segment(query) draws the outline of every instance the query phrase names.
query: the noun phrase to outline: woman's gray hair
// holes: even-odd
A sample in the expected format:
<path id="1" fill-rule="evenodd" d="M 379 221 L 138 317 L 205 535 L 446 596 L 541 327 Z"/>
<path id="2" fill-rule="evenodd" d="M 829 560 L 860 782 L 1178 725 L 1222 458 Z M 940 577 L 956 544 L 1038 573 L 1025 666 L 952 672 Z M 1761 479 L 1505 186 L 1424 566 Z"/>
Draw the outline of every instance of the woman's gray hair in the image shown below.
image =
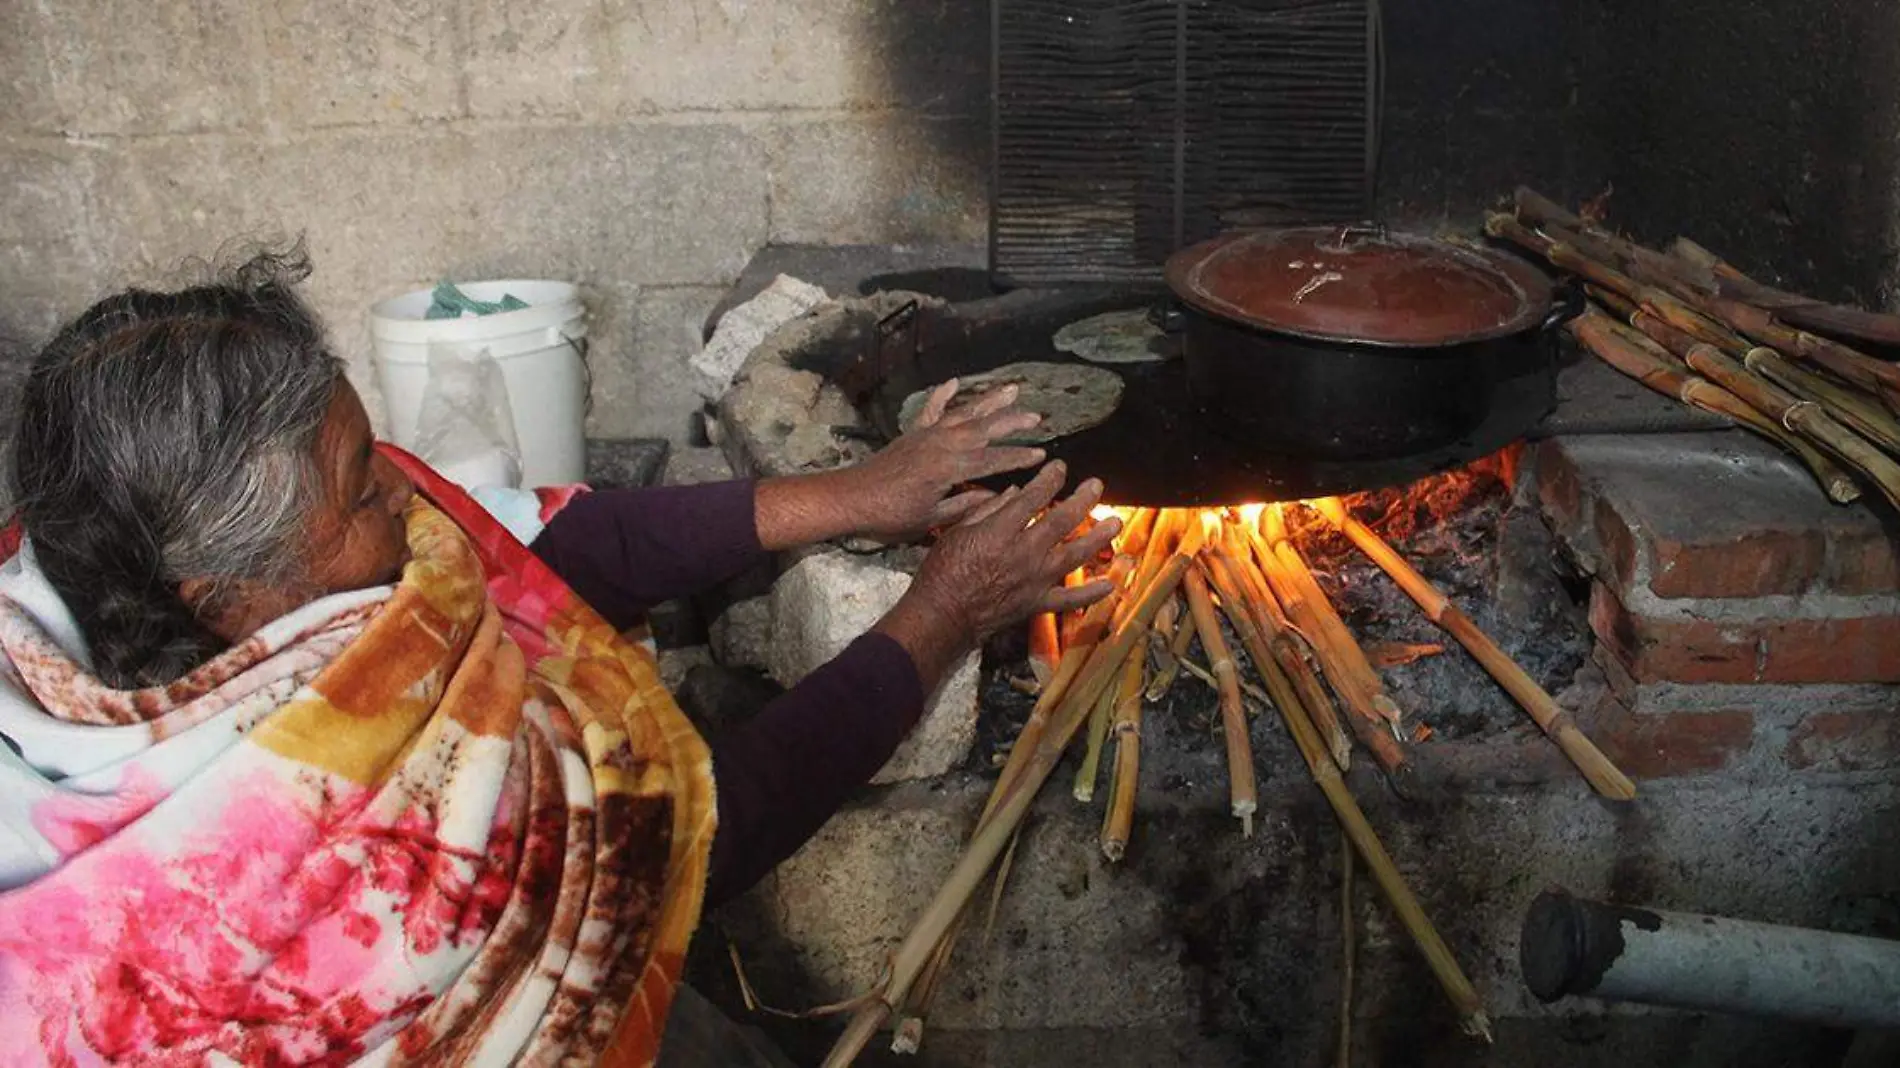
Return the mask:
<path id="1" fill-rule="evenodd" d="M 342 377 L 342 364 L 327 351 L 319 322 L 292 289 L 310 270 L 300 247 L 286 254 L 260 254 L 211 284 L 169 293 L 132 290 L 101 301 L 64 329 L 38 356 L 25 382 L 13 448 L 15 500 L 42 569 L 77 617 L 102 679 L 124 687 L 169 683 L 223 647 L 178 597 L 184 579 L 210 579 L 213 601 L 239 579 L 278 584 L 301 578 L 304 525 L 322 490 L 313 445 Z"/>

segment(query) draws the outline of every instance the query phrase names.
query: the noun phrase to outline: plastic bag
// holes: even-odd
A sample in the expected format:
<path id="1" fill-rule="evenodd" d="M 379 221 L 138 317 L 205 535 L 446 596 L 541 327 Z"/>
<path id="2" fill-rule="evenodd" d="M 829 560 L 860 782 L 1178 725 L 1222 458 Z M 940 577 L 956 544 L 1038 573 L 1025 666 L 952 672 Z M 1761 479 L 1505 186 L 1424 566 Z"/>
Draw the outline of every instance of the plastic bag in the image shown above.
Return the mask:
<path id="1" fill-rule="evenodd" d="M 414 453 L 451 481 L 470 491 L 478 487 L 518 487 L 521 476 L 520 452 L 505 380 L 500 367 L 485 349 L 470 355 L 449 347 L 431 346 L 429 358 L 429 375 L 420 404 Z"/>

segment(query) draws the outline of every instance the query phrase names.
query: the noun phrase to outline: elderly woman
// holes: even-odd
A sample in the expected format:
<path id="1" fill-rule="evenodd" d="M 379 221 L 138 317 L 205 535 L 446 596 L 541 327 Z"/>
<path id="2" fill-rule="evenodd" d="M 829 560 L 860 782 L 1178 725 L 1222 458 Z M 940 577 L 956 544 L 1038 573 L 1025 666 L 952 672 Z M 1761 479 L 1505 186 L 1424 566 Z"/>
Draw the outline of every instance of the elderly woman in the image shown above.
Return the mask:
<path id="1" fill-rule="evenodd" d="M 8 532 L 0 578 L 0 1049 L 0 1063 L 414 1061 L 652 1063 L 701 905 L 738 893 L 802 843 L 889 756 L 948 667 L 990 633 L 1035 611 L 1079 607 L 1104 589 L 1061 590 L 1060 577 L 1108 543 L 1114 522 L 1079 531 L 1100 487 L 1056 501 L 1063 474 L 1052 465 L 1003 496 L 955 491 L 970 479 L 1040 463 L 1040 453 L 993 445 L 1036 417 L 993 405 L 945 413 L 954 387 L 935 396 L 926 425 L 858 468 L 805 478 L 578 496 L 526 548 L 458 490 L 409 457 L 374 443 L 362 406 L 292 286 L 307 269 L 294 259 L 258 258 L 218 283 L 171 293 L 129 291 L 99 303 L 58 334 L 32 366 L 13 443 L 19 523 Z M 703 742 L 659 685 L 649 654 L 618 636 L 648 605 L 717 581 L 771 551 L 854 532 L 890 537 L 945 528 L 901 602 L 843 654 L 732 733 Z"/>

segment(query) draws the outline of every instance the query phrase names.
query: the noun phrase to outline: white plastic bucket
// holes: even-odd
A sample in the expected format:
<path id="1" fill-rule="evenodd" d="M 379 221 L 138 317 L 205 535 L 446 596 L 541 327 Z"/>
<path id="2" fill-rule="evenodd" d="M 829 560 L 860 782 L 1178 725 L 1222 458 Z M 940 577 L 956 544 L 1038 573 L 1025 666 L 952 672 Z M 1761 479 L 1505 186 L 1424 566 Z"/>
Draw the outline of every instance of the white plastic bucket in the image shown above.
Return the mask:
<path id="1" fill-rule="evenodd" d="M 488 315 L 430 320 L 424 317 L 434 297 L 428 288 L 374 304 L 370 310 L 373 363 L 385 403 L 391 440 L 407 449 L 414 444 L 432 347 L 449 347 L 472 357 L 485 350 L 502 369 L 521 455 L 522 484 L 527 487 L 575 483 L 585 480 L 585 421 L 590 387 L 585 357 L 587 329 L 585 311 L 576 285 L 542 280 L 509 280 L 458 284 L 459 290 L 476 301 L 497 302 L 506 294 L 527 302 L 528 308 Z"/>

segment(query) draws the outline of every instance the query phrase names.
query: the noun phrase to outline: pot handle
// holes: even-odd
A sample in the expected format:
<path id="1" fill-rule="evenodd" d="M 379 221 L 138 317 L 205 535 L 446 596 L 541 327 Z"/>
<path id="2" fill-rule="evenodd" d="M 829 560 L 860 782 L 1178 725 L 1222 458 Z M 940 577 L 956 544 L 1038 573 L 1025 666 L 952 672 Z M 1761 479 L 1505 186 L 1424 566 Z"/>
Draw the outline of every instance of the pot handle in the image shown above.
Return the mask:
<path id="1" fill-rule="evenodd" d="M 1541 333 L 1553 332 L 1579 316 L 1587 309 L 1588 301 L 1583 289 L 1574 279 L 1558 286 L 1554 292 L 1551 309 L 1539 328 Z"/>
<path id="2" fill-rule="evenodd" d="M 1384 223 L 1373 221 L 1340 225 L 1333 238 L 1330 250 L 1344 253 L 1369 240 L 1382 243 L 1388 240 L 1389 233 Z"/>

